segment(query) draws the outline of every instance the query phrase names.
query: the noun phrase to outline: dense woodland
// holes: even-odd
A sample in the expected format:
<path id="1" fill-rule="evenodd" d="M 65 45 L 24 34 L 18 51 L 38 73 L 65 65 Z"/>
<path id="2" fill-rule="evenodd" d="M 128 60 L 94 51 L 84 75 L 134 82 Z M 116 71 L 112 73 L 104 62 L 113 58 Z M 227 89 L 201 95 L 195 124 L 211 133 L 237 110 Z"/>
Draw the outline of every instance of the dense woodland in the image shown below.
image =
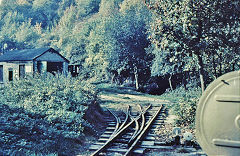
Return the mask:
<path id="1" fill-rule="evenodd" d="M 80 64 L 82 67 L 82 73 L 88 78 L 94 78 L 100 80 L 111 80 L 122 84 L 125 80 L 136 81 L 136 88 L 138 89 L 146 84 L 160 79 L 152 79 L 153 77 L 163 76 L 170 79 L 174 76 L 177 81 L 186 84 L 185 80 L 189 81 L 200 75 L 203 87 L 217 77 L 227 72 L 239 69 L 239 49 L 240 41 L 239 36 L 240 28 L 239 23 L 240 18 L 239 1 L 219 0 L 213 2 L 209 0 L 200 1 L 178 0 L 160 1 L 152 0 L 114 0 L 110 1 L 106 0 L 56 0 L 52 1 L 42 0 L 2 0 L 0 8 L 0 42 L 1 52 L 17 49 L 23 49 L 49 46 L 57 49 L 74 64 Z"/>
<path id="2" fill-rule="evenodd" d="M 97 90 L 93 84 L 97 82 L 106 81 L 114 84 L 134 86 L 138 90 L 158 94 L 163 93 L 167 88 L 174 89 L 181 86 L 175 93 L 180 92 L 182 97 L 178 102 L 184 106 L 176 105 L 175 110 L 183 119 L 179 123 L 186 122 L 190 124 L 194 122 L 194 112 L 196 108 L 196 103 L 201 93 L 199 87 L 203 90 L 211 81 L 228 72 L 240 69 L 240 0 L 235 0 L 113 0 L 0 0 L 0 53 L 8 51 L 44 47 L 51 47 L 57 50 L 73 64 L 81 65 L 81 73 L 78 78 L 45 76 L 26 79 L 12 83 L 1 89 L 0 112 L 3 122 L 7 123 L 0 131 L 0 154 L 28 154 L 38 153 L 69 154 L 64 152 L 75 142 L 81 143 L 84 128 L 93 129 L 91 124 L 84 119 L 84 114 L 90 104 L 98 103 Z M 187 108 L 188 115 L 183 115 Z"/>

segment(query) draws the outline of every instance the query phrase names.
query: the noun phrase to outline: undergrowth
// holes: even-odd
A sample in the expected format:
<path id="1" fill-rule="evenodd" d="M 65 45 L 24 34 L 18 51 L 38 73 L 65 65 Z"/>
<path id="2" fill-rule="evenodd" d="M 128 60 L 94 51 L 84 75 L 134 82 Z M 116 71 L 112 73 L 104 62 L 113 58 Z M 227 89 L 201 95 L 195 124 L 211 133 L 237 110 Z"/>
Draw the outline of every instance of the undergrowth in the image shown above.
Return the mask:
<path id="1" fill-rule="evenodd" d="M 175 124 L 178 126 L 182 126 L 192 128 L 195 126 L 195 116 L 197 105 L 198 102 L 201 95 L 201 89 L 198 87 L 190 87 L 187 89 L 186 89 L 182 86 L 181 86 L 172 91 L 168 91 L 164 94 L 160 97 L 162 97 L 167 100 L 169 100 L 171 104 L 169 105 L 170 111 L 171 114 L 176 115 L 177 119 L 176 117 Z"/>
<path id="2" fill-rule="evenodd" d="M 84 119 L 84 115 L 89 105 L 97 102 L 97 92 L 93 85 L 79 78 L 73 78 L 60 75 L 56 76 L 48 75 L 35 75 L 35 77 L 27 77 L 21 80 L 12 82 L 8 84 L 0 90 L 0 115 L 1 119 L 0 138 L 0 155 L 20 155 L 41 154 L 45 155 L 49 154 L 58 155 L 74 155 L 74 148 L 77 143 L 83 143 L 84 134 L 83 131 L 85 127 L 91 127 L 87 129 L 92 129 L 92 126 Z"/>

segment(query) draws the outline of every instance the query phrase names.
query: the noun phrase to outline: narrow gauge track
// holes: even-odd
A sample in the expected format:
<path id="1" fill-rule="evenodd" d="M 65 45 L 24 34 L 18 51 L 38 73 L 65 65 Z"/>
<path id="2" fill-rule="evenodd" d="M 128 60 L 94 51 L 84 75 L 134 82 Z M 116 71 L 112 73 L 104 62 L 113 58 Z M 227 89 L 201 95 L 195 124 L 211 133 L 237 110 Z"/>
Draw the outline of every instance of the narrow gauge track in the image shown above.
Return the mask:
<path id="1" fill-rule="evenodd" d="M 104 155 L 111 155 L 114 153 L 119 153 L 126 156 L 131 155 L 134 153 L 142 153 L 143 151 L 141 147 L 139 149 L 139 145 L 145 141 L 148 145 L 154 141 L 146 141 L 147 136 L 150 132 L 150 130 L 156 128 L 156 125 L 163 123 L 162 112 L 164 112 L 164 107 L 162 103 L 159 107 L 150 105 L 143 107 L 140 105 L 138 105 L 139 109 L 138 113 L 131 113 L 131 108 L 129 105 L 124 112 L 126 118 L 122 119 L 116 115 L 113 111 L 109 110 L 109 112 L 115 117 L 115 122 L 110 122 L 104 134 L 100 138 L 97 143 L 90 146 L 90 150 L 95 150 L 91 156 Z"/>

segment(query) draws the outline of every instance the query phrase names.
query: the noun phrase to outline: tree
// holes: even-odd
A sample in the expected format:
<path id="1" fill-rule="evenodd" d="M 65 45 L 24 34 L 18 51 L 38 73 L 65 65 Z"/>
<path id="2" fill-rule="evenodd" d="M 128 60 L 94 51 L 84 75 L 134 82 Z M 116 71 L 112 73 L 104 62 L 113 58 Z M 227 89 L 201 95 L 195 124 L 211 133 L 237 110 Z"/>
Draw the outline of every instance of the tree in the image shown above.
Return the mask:
<path id="1" fill-rule="evenodd" d="M 118 3 L 122 1 L 115 1 L 108 4 L 101 3 L 99 14 L 102 16 L 96 16 L 96 19 L 93 19 L 92 26 L 88 38 L 85 49 L 86 49 L 87 57 L 84 64 L 85 69 L 90 70 L 86 73 L 90 73 L 90 77 L 95 76 L 99 78 L 107 78 L 111 77 L 112 81 L 117 75 L 121 75 L 122 72 L 127 72 L 127 77 L 131 77 L 133 76 L 136 83 L 136 89 L 140 88 L 139 87 L 139 75 L 145 75 L 146 70 L 150 70 L 149 67 L 149 62 L 150 62 L 145 50 L 148 46 L 149 42 L 147 38 L 146 27 L 151 18 L 151 14 L 144 4 L 138 1 L 126 1 Z M 109 14 L 109 11 L 103 11 L 112 6 L 112 15 Z"/>
<path id="2" fill-rule="evenodd" d="M 240 12 L 239 10 L 240 2 L 236 0 L 231 1 L 229 0 L 218 0 L 214 1 L 208 0 L 181 0 L 153 1 L 149 1 L 145 1 L 146 5 L 154 12 L 156 13 L 156 17 L 154 21 L 151 25 L 150 34 L 151 41 L 155 45 L 157 49 L 154 54 L 160 56 L 162 55 L 157 53 L 166 53 L 164 62 L 179 67 L 178 70 L 188 69 L 190 65 L 194 62 L 193 66 L 190 68 L 197 68 L 200 75 L 202 90 L 204 90 L 204 81 L 206 81 L 212 71 L 217 69 L 216 60 L 220 60 L 220 58 L 229 60 L 235 56 L 239 56 L 239 48 L 240 40 L 238 35 L 240 30 L 238 29 L 240 25 L 239 21 L 240 17 Z M 234 59 L 231 65 L 235 64 L 234 68 L 229 70 L 236 70 L 236 65 L 239 60 L 239 57 Z M 212 70 L 208 71 L 206 69 L 212 65 L 213 63 Z M 212 61 L 207 57 L 212 55 Z M 155 59 L 155 64 L 159 64 L 157 59 Z M 219 69 L 220 74 L 223 74 L 221 69 Z M 168 73 L 172 72 L 174 70 L 169 70 Z M 228 53 L 230 49 L 233 53 Z M 174 59 L 175 63 L 171 63 Z M 214 76 L 218 76 L 216 72 Z"/>
<path id="3" fill-rule="evenodd" d="M 45 30 L 49 28 L 49 25 L 52 25 L 57 17 L 55 17 L 57 8 L 57 4 L 49 3 L 43 0 L 37 2 L 32 0 L 20 0 L 16 1 L 8 0 L 3 0 L 0 6 L 0 32 L 1 40 L 0 38 L 1 51 L 5 51 L 15 49 L 21 49 L 38 47 L 42 41 L 46 38 L 49 31 Z M 50 14 L 48 10 L 54 10 Z M 45 16 L 45 14 L 48 15 L 50 16 Z M 40 18 L 43 17 L 45 18 Z M 45 44 L 48 45 L 50 44 Z"/>
<path id="4" fill-rule="evenodd" d="M 94 77 L 101 80 L 102 79 L 108 79 L 110 76 L 109 72 L 113 70 L 115 70 L 116 66 L 119 61 L 118 59 L 119 45 L 114 35 L 114 22 L 112 17 L 100 17 L 91 22 L 91 26 L 92 28 L 89 33 L 85 47 L 86 53 L 86 58 L 84 64 L 84 68 L 88 70 L 89 71 L 86 71 L 88 75 L 88 77 Z"/>
<path id="5" fill-rule="evenodd" d="M 51 45 L 60 49 L 61 49 L 62 53 L 65 57 L 70 58 L 70 52 L 72 49 L 72 44 L 73 44 L 71 40 L 73 36 L 73 34 L 72 34 L 76 21 L 76 15 L 77 11 L 75 7 L 73 6 L 71 6 L 65 9 L 63 16 L 60 19 L 56 25 L 57 26 L 53 28 L 51 33 L 53 38 L 55 38 L 51 41 Z"/>
<path id="6" fill-rule="evenodd" d="M 58 13 L 57 11 L 59 7 L 59 0 L 52 1 L 44 0 L 34 0 L 32 6 L 33 11 L 32 18 L 34 19 L 33 22 L 36 23 L 42 23 L 42 27 L 46 28 L 45 27 L 54 25 L 54 22 L 59 19 Z"/>
<path id="7" fill-rule="evenodd" d="M 85 17 L 94 13 L 98 13 L 100 5 L 101 0 L 75 0 L 75 3 L 78 10 L 78 16 L 81 17 Z"/>
<path id="8" fill-rule="evenodd" d="M 119 56 L 122 63 L 123 63 L 122 70 L 126 70 L 130 71 L 130 73 L 134 75 L 135 84 L 137 91 L 139 88 L 139 78 L 140 72 L 143 76 L 144 74 L 146 75 L 147 70 L 150 70 L 149 67 L 151 61 L 151 57 L 147 54 L 145 48 L 147 48 L 150 44 L 150 43 L 147 37 L 147 27 L 148 23 L 151 19 L 151 13 L 144 5 L 141 1 L 135 0 L 131 1 L 127 0 L 124 0 L 120 6 L 120 16 L 119 20 L 116 20 L 119 22 L 118 26 L 118 31 L 116 31 L 117 37 L 116 37 L 121 46 L 121 53 L 119 53 Z"/>
<path id="9" fill-rule="evenodd" d="M 20 49 L 31 48 L 35 47 L 36 41 L 40 38 L 40 34 L 38 34 L 38 32 L 36 28 L 32 23 L 31 19 L 28 19 L 28 21 L 23 21 L 24 17 L 22 14 L 16 11 L 12 12 L 10 11 L 4 16 L 3 16 L 2 20 L 4 24 L 1 26 L 0 35 L 1 36 L 0 41 L 0 45 L 2 46 L 1 51 L 6 51 L 16 49 Z"/>
<path id="10" fill-rule="evenodd" d="M 100 14 L 106 16 L 118 13 L 119 11 L 119 6 L 122 2 L 124 0 L 101 0 L 99 11 Z"/>

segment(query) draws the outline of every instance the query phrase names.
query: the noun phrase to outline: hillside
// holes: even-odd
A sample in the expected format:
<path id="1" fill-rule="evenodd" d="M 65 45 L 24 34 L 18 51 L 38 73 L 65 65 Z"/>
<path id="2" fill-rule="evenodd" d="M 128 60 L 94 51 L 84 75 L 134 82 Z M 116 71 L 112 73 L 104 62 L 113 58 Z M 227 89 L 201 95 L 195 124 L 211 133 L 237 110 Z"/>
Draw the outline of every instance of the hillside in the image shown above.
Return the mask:
<path id="1" fill-rule="evenodd" d="M 0 135 L 0 155 L 28 154 L 74 154 L 85 151 L 87 145 L 100 133 L 105 126 L 105 119 L 100 117 L 109 115 L 104 108 L 110 108 L 116 111 L 123 110 L 128 103 L 134 107 L 138 104 L 156 104 L 169 101 L 169 114 L 176 116 L 175 125 L 194 130 L 196 105 L 200 96 L 211 82 L 225 73 L 240 70 L 240 10 L 240 0 L 194 0 L 109 0 L 0 0 L 0 54 L 10 54 L 13 50 L 32 49 L 43 47 L 52 47 L 70 61 L 68 65 L 80 67 L 78 77 L 74 77 L 58 75 L 54 77 L 46 73 L 32 77 L 25 75 L 22 79 L 11 82 L 0 89 L 1 124 Z M 19 72 L 8 67 L 4 69 L 1 63 L 0 68 L 1 76 L 6 70 L 9 81 L 13 72 Z M 74 145 L 81 151 L 76 150 Z"/>

